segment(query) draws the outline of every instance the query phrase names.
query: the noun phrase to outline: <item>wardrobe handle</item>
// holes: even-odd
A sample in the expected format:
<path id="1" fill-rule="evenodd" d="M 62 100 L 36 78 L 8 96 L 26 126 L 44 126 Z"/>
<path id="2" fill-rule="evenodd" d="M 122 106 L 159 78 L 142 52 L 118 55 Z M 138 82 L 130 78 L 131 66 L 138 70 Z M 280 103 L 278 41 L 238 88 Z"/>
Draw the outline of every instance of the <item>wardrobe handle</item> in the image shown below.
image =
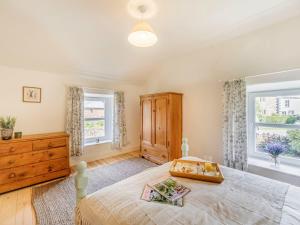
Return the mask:
<path id="1" fill-rule="evenodd" d="M 14 161 L 16 160 L 9 160 L 8 163 L 10 165 L 16 162 Z"/>
<path id="2" fill-rule="evenodd" d="M 53 170 L 52 166 L 49 166 L 48 168 L 48 172 L 51 172 Z"/>
<path id="3" fill-rule="evenodd" d="M 16 174 L 14 173 L 10 173 L 9 176 L 9 178 L 15 178 L 16 176 Z"/>

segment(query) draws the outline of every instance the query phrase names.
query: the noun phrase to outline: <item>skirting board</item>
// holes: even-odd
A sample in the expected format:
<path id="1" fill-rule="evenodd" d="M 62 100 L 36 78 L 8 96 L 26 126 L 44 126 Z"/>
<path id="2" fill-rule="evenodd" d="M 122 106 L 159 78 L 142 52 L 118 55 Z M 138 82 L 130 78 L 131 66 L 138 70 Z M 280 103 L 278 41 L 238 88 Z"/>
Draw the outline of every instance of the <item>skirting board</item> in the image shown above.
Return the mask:
<path id="1" fill-rule="evenodd" d="M 70 166 L 74 166 L 75 165 L 81 161 L 92 162 L 90 161 L 95 161 L 101 159 L 110 157 L 127 153 L 140 150 L 140 146 L 131 146 L 125 147 L 119 150 L 113 150 L 109 148 L 111 148 L 110 145 L 106 145 L 104 144 L 100 147 L 99 145 L 95 145 L 94 147 L 89 146 L 89 147 L 85 149 L 85 153 L 83 156 L 77 157 L 70 157 Z M 105 147 L 105 151 L 104 149 Z"/>

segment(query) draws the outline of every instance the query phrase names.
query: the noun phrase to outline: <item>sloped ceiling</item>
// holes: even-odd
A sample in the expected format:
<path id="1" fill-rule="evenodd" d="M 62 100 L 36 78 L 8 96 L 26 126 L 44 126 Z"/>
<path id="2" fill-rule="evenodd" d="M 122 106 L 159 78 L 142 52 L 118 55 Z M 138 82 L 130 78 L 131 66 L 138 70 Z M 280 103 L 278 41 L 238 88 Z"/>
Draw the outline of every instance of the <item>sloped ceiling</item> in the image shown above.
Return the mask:
<path id="1" fill-rule="evenodd" d="M 127 41 L 127 36 L 136 20 L 129 15 L 126 9 L 128 0 L 0 0 L 0 64 L 4 65 L 51 72 L 79 74 L 96 77 L 121 80 L 132 80 L 137 81 L 147 79 L 145 71 L 159 63 L 163 60 L 175 54 L 180 54 L 193 51 L 207 45 L 231 38 L 242 34 L 289 18 L 300 14 L 300 0 L 181 0 L 156 0 L 158 13 L 148 21 L 153 27 L 159 39 L 157 45 L 149 48 L 137 48 L 130 45 Z"/>

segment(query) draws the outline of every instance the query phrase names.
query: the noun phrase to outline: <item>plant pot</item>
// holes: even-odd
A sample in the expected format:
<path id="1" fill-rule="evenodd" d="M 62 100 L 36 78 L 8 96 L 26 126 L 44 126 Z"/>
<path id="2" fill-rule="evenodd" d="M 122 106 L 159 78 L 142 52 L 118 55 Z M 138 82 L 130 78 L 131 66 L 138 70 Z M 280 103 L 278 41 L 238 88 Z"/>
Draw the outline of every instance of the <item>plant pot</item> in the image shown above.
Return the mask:
<path id="1" fill-rule="evenodd" d="M 13 134 L 13 129 L 3 129 L 2 128 L 1 133 L 2 140 L 8 140 L 12 138 Z"/>

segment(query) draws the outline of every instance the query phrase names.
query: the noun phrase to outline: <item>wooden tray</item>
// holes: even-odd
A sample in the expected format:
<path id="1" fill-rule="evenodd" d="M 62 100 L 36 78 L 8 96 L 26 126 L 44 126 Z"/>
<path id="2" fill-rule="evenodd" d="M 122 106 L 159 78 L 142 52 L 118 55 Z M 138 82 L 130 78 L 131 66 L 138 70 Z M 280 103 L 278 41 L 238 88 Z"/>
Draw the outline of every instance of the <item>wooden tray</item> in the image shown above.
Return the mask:
<path id="1" fill-rule="evenodd" d="M 224 179 L 223 175 L 217 163 L 200 161 L 185 160 L 175 159 L 172 164 L 169 171 L 172 176 L 181 177 L 200 180 L 204 181 L 217 183 L 221 183 Z M 208 175 L 209 172 L 214 173 L 215 171 L 216 175 L 212 175 Z"/>

